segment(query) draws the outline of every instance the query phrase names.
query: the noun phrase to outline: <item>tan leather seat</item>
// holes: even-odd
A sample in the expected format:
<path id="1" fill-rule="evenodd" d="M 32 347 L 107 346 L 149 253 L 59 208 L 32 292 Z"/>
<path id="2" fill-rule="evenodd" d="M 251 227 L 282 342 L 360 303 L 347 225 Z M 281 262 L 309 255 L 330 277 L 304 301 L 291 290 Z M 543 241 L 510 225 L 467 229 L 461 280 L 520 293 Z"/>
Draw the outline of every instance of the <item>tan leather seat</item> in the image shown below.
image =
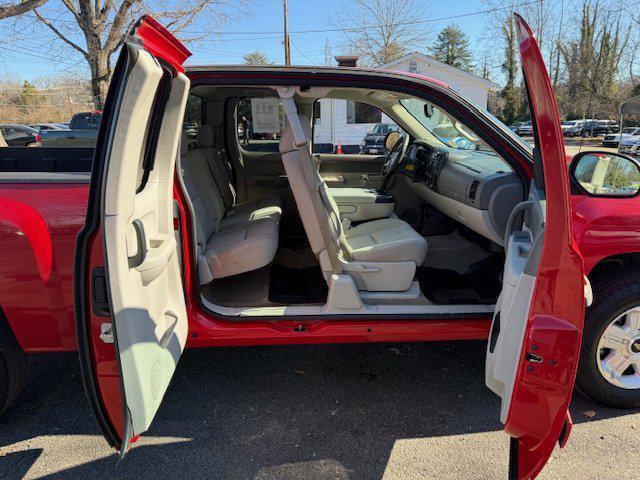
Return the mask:
<path id="1" fill-rule="evenodd" d="M 390 218 L 366 222 L 346 230 L 342 226 L 339 210 L 328 189 L 317 171 L 309 149 L 311 134 L 310 122 L 306 116 L 298 115 L 307 142 L 304 146 L 297 142 L 290 124 L 285 128 L 280 143 L 283 164 L 307 235 L 313 252 L 319 257 L 325 276 L 335 273 L 346 273 L 352 276 L 359 290 L 376 290 L 399 291 L 408 289 L 413 281 L 416 267 L 422 263 L 427 251 L 427 241 L 405 222 L 396 218 Z M 338 259 L 332 259 L 333 251 Z"/>

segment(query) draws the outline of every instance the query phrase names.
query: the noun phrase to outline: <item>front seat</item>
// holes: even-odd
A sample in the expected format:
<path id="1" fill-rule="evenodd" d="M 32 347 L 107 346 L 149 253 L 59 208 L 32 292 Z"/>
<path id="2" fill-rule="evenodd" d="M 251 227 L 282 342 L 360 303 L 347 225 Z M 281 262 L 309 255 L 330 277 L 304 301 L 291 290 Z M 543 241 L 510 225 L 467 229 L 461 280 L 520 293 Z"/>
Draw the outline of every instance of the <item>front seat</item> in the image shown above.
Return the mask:
<path id="1" fill-rule="evenodd" d="M 349 274 L 359 290 L 374 291 L 403 291 L 409 289 L 414 278 L 416 266 L 422 264 L 427 252 L 427 241 L 407 223 L 397 218 L 388 218 L 366 222 L 345 230 L 342 224 L 338 208 L 316 168 L 310 150 L 311 127 L 308 118 L 303 115 L 298 115 L 304 137 L 297 142 L 290 122 L 284 130 L 279 146 L 284 167 L 312 250 L 318 256 L 325 278 L 332 274 Z"/>

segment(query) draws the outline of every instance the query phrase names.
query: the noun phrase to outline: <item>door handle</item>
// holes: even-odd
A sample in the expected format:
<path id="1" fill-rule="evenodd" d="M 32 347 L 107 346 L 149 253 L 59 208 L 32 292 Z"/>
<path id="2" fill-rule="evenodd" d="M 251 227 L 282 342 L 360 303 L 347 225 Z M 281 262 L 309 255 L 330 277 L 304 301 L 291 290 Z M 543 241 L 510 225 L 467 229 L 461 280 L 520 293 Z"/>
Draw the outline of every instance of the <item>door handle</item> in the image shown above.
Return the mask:
<path id="1" fill-rule="evenodd" d="M 511 213 L 508 219 L 505 231 L 504 239 L 505 243 L 505 249 L 508 244 L 511 236 L 516 228 L 516 223 L 520 216 L 520 226 L 517 228 L 522 228 L 524 220 L 524 213 L 532 209 L 534 205 L 534 202 L 530 200 L 518 203 Z"/>
<path id="2" fill-rule="evenodd" d="M 135 219 L 132 223 L 136 236 L 137 249 L 135 255 L 131 257 L 128 257 L 128 263 L 130 269 L 136 268 L 142 264 L 145 261 L 147 253 L 147 247 L 146 236 L 143 222 L 139 219 Z"/>

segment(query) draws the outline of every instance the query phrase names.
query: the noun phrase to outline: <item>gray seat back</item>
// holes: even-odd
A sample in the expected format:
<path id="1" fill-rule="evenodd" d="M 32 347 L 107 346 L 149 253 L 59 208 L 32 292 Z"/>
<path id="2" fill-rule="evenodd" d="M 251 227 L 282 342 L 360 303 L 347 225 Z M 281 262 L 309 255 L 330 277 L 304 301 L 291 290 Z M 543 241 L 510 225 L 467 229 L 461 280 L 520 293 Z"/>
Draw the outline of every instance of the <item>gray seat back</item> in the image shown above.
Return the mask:
<path id="1" fill-rule="evenodd" d="M 302 114 L 298 117 L 308 144 L 297 147 L 291 123 L 287 125 L 280 140 L 280 150 L 284 167 L 308 238 L 313 252 L 318 256 L 323 250 L 327 250 L 334 271 L 339 272 L 341 268 L 339 263 L 338 254 L 347 255 L 347 247 L 338 207 L 329 193 L 325 183 L 319 174 L 310 151 L 311 128 L 308 118 Z"/>

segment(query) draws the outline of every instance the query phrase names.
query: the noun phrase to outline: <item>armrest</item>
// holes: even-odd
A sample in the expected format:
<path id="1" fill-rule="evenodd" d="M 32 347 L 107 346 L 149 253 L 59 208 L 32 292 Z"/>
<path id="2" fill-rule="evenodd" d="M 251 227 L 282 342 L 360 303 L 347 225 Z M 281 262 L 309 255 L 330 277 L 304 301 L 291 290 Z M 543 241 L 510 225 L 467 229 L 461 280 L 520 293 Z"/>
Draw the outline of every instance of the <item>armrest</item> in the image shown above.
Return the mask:
<path id="1" fill-rule="evenodd" d="M 393 195 L 368 188 L 341 188 L 335 187 L 328 189 L 330 194 L 338 206 L 342 218 L 346 218 L 354 222 L 386 218 L 393 213 L 395 205 L 395 200 Z"/>

